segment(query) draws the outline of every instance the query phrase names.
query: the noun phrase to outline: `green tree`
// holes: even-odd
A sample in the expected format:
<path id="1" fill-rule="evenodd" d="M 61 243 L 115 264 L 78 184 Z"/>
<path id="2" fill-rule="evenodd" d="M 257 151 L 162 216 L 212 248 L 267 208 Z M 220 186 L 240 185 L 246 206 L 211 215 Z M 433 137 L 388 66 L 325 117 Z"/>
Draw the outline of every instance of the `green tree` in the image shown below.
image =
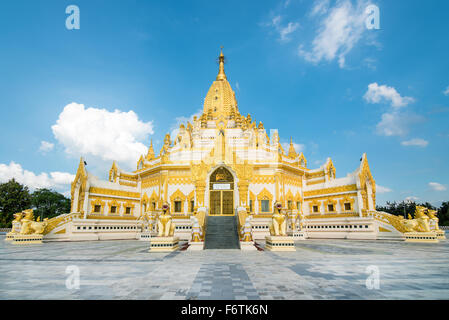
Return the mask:
<path id="1" fill-rule="evenodd" d="M 378 206 L 376 207 L 377 211 L 382 211 L 398 216 L 402 216 L 403 216 L 403 218 L 405 213 L 405 218 L 408 218 L 409 213 L 413 218 L 416 207 L 416 203 L 411 201 L 403 201 L 398 203 L 396 202 L 388 202 L 387 201 L 386 206 Z"/>
<path id="2" fill-rule="evenodd" d="M 21 211 L 30 208 L 31 204 L 31 196 L 27 187 L 19 183 L 13 179 L 5 183 L 0 183 L 0 227 L 6 228 L 11 227 L 11 221 L 14 219 L 13 214 Z"/>
<path id="3" fill-rule="evenodd" d="M 65 213 L 69 213 L 71 208 L 71 204 L 70 200 L 63 195 L 58 192 L 43 188 L 41 189 L 37 189 L 31 196 L 32 200 L 32 204 L 34 208 L 34 213 L 35 217 L 41 217 L 41 219 L 47 218 L 51 218 Z"/>
<path id="4" fill-rule="evenodd" d="M 449 201 L 446 201 L 445 203 L 444 201 L 438 210 L 439 225 L 445 226 L 449 226 Z"/>

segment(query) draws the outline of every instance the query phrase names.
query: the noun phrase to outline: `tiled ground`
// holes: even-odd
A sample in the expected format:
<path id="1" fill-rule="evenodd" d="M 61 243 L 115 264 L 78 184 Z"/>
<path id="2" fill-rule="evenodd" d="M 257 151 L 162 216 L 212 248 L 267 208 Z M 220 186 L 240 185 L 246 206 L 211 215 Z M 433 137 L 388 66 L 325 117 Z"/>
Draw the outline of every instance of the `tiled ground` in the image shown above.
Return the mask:
<path id="1" fill-rule="evenodd" d="M 309 240 L 296 243 L 296 252 L 275 253 L 266 251 L 244 252 L 237 250 L 180 251 L 172 253 L 148 253 L 148 242 L 130 241 L 77 242 L 67 243 L 47 243 L 39 245 L 20 246 L 4 242 L 4 236 L 0 236 L 0 299 L 240 299 L 445 299 L 449 299 L 449 241 L 442 241 L 438 244 L 416 244 L 399 242 L 379 241 Z M 77 266 L 80 271 L 80 289 L 66 289 L 66 266 Z M 366 286 L 369 266 L 379 269 L 380 288 L 369 290 Z"/>

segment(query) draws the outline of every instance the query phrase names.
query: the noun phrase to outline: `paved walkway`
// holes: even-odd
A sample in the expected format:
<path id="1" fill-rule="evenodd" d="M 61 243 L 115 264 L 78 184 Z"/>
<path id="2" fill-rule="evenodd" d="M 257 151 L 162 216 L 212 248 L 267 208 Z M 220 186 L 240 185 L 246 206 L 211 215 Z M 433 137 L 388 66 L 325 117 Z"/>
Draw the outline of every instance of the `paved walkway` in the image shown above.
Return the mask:
<path id="1" fill-rule="evenodd" d="M 7 243 L 0 235 L 0 299 L 307 299 L 449 299 L 449 241 L 442 241 L 438 244 L 417 244 L 400 242 L 378 241 L 310 240 L 296 242 L 296 252 L 276 253 L 266 251 L 244 252 L 237 250 L 208 250 L 197 252 L 180 251 L 172 253 L 148 253 L 149 242 L 131 241 L 112 241 L 49 243 L 24 246 Z M 66 282 L 73 288 L 75 274 L 73 270 L 79 270 L 80 288 L 67 289 Z M 378 287 L 375 280 L 377 271 L 379 276 Z"/>

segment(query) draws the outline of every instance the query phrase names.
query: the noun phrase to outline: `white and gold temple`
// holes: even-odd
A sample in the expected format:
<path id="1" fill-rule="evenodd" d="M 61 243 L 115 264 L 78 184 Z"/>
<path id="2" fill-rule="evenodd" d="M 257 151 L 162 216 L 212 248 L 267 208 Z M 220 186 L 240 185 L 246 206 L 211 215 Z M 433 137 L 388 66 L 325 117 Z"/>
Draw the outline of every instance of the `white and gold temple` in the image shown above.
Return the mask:
<path id="1" fill-rule="evenodd" d="M 376 211 L 376 185 L 369 166 L 367 156 L 363 154 L 359 167 L 344 177 L 337 178 L 335 166 L 330 158 L 319 168 L 309 168 L 306 157 L 296 152 L 290 139 L 289 150 L 283 150 L 277 130 L 267 131 L 262 122 L 256 123 L 249 114 L 245 116 L 240 113 L 236 98 L 224 70 L 224 57 L 222 52 L 219 57 L 219 72 L 205 96 L 203 111 L 200 117 L 194 117 L 192 122 L 181 124 L 176 136 L 166 135 L 163 146 L 157 155 L 151 144 L 147 153 L 138 159 L 135 171 L 129 172 L 121 169 L 118 163 L 113 162 L 107 181 L 101 180 L 87 172 L 82 158 L 71 188 L 71 213 L 49 219 L 43 240 L 84 240 L 137 239 L 146 231 L 153 232 L 157 224 L 151 222 L 159 213 L 164 202 L 169 205 L 174 225 L 174 234 L 182 240 L 191 240 L 194 221 L 193 216 L 200 215 L 206 216 L 200 220 L 207 239 L 207 217 L 235 216 L 240 228 L 246 224 L 246 231 L 254 240 L 265 239 L 268 234 L 274 204 L 279 202 L 288 219 L 287 228 L 288 234 L 297 238 L 374 239 L 389 239 L 406 240 L 405 233 L 422 231 L 417 223 L 413 229 L 406 229 L 406 220 L 386 213 Z"/>

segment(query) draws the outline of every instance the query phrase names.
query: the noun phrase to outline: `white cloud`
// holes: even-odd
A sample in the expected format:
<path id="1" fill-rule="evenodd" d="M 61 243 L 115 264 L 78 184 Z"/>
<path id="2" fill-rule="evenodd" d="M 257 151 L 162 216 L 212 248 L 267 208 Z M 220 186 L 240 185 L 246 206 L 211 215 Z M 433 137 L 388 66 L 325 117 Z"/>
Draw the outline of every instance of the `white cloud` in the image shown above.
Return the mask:
<path id="1" fill-rule="evenodd" d="M 446 186 L 439 183 L 433 182 L 429 182 L 428 186 L 429 185 L 434 191 L 446 191 L 447 189 L 447 187 Z"/>
<path id="2" fill-rule="evenodd" d="M 413 139 L 401 142 L 402 145 L 405 146 L 412 146 L 425 147 L 427 146 L 429 142 L 423 139 L 419 138 L 414 138 L 416 139 Z"/>
<path id="3" fill-rule="evenodd" d="M 387 187 L 384 187 L 376 184 L 376 192 L 380 194 L 392 192 L 393 190 Z"/>
<path id="4" fill-rule="evenodd" d="M 0 164 L 0 182 L 6 182 L 13 178 L 18 182 L 27 186 L 32 190 L 40 188 L 58 189 L 63 188 L 67 188 L 75 178 L 75 175 L 63 172 L 55 172 L 35 174 L 36 173 L 26 170 L 24 170 L 21 165 L 11 161 L 9 165 L 5 164 Z"/>
<path id="5" fill-rule="evenodd" d="M 299 154 L 300 152 L 304 152 L 305 148 L 305 146 L 304 144 L 300 144 L 293 142 L 293 147 L 294 145 L 295 151 Z M 290 147 L 290 142 L 282 142 L 281 144 L 285 152 L 288 153 L 288 151 Z"/>
<path id="6" fill-rule="evenodd" d="M 449 95 L 449 85 L 443 93 L 447 96 Z"/>
<path id="7" fill-rule="evenodd" d="M 320 26 L 316 36 L 312 42 L 312 47 L 310 51 L 305 50 L 303 45 L 299 45 L 298 53 L 307 61 L 313 63 L 318 63 L 324 60 L 330 62 L 337 58 L 341 69 L 345 66 L 346 56 L 359 41 L 366 30 L 365 21 L 366 16 L 365 11 L 368 2 L 362 0 L 358 1 L 357 5 L 353 6 L 350 0 L 338 1 L 334 7 L 328 9 L 326 1 L 316 3 L 311 12 L 312 17 L 314 15 L 328 13 L 320 22 Z"/>
<path id="8" fill-rule="evenodd" d="M 327 12 L 329 8 L 330 0 L 319 0 L 315 1 L 315 4 L 310 13 L 311 16 L 321 15 L 327 13 Z"/>
<path id="9" fill-rule="evenodd" d="M 290 33 L 291 34 L 299 28 L 300 24 L 296 22 L 289 22 L 286 26 L 282 26 L 281 23 L 282 18 L 280 15 L 276 15 L 278 16 L 273 17 L 271 21 L 272 22 L 267 25 L 275 28 L 275 29 L 279 34 L 279 40 L 283 42 L 287 42 L 291 40 L 289 37 Z"/>
<path id="10" fill-rule="evenodd" d="M 403 97 L 397 92 L 395 88 L 384 85 L 380 85 L 380 86 L 376 83 L 372 83 L 368 85 L 368 89 L 363 98 L 369 103 L 380 103 L 381 101 L 385 101 L 390 102 L 392 107 L 398 108 L 407 106 L 410 103 L 415 102 L 414 98 L 410 97 Z"/>
<path id="11" fill-rule="evenodd" d="M 55 137 L 65 148 L 65 152 L 70 155 L 77 156 L 81 156 L 91 155 L 99 158 L 104 161 L 109 161 L 116 160 L 125 164 L 133 169 L 139 157 L 147 152 L 147 146 L 140 141 L 148 141 L 148 135 L 153 134 L 153 126 L 152 122 L 144 122 L 139 119 L 136 113 L 132 111 L 124 112 L 117 110 L 111 112 L 105 109 L 89 108 L 85 108 L 83 104 L 72 103 L 67 105 L 61 113 L 55 125 L 52 126 L 52 130 Z"/>
<path id="12" fill-rule="evenodd" d="M 410 197 L 406 197 L 405 200 L 407 201 L 414 202 L 419 200 L 421 198 L 419 198 L 415 196 L 408 196 Z"/>
<path id="13" fill-rule="evenodd" d="M 39 148 L 39 151 L 43 153 L 49 152 L 49 151 L 53 150 L 54 146 L 54 144 L 46 141 L 41 141 L 41 144 Z"/>
<path id="14" fill-rule="evenodd" d="M 290 38 L 288 36 L 295 31 L 299 27 L 299 23 L 297 23 L 289 22 L 286 27 L 284 27 L 279 30 L 280 38 L 281 41 L 286 41 L 284 42 L 290 41 Z"/>
<path id="15" fill-rule="evenodd" d="M 377 134 L 387 136 L 402 136 L 406 135 L 409 131 L 410 126 L 416 123 L 423 121 L 423 117 L 412 113 L 403 113 L 396 111 L 390 113 L 386 113 L 382 114 L 381 121 L 376 125 Z"/>

